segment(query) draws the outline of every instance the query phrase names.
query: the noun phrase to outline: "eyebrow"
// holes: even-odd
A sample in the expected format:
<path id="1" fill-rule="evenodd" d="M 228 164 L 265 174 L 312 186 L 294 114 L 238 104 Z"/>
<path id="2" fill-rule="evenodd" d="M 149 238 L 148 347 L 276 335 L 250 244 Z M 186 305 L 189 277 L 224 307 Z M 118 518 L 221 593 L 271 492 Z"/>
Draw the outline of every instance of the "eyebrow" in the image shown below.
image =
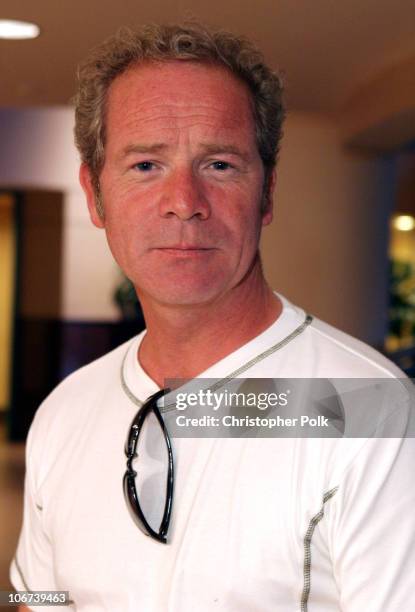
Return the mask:
<path id="1" fill-rule="evenodd" d="M 128 145 L 124 148 L 122 150 L 119 157 L 122 158 L 134 153 L 156 153 L 167 148 L 167 145 L 163 143 L 154 143 L 156 144 L 142 145 L 138 144 L 134 144 Z"/>
<path id="2" fill-rule="evenodd" d="M 226 153 L 235 155 L 246 161 L 250 158 L 249 154 L 244 152 L 234 145 L 209 143 L 202 143 L 201 147 L 204 153 L 213 155 L 216 154 L 222 154 Z M 135 153 L 158 153 L 169 148 L 169 146 L 165 143 L 156 143 L 152 144 L 131 144 L 123 148 L 119 156 L 121 159 Z"/>
<path id="3" fill-rule="evenodd" d="M 249 154 L 243 151 L 237 147 L 233 145 L 208 143 L 202 144 L 202 146 L 205 153 L 210 154 L 217 154 L 226 153 L 235 155 L 247 161 L 249 158 Z"/>

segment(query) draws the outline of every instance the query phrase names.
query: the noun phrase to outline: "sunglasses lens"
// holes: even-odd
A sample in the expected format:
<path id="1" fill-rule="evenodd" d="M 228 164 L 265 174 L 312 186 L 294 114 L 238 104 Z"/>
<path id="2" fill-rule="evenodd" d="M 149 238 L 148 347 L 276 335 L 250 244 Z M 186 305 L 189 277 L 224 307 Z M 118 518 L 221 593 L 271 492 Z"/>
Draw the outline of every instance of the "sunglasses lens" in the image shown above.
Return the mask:
<path id="1" fill-rule="evenodd" d="M 133 462 L 133 468 L 137 474 L 135 478 L 135 485 L 140 506 L 146 520 L 152 529 L 158 533 L 166 504 L 166 494 L 168 471 L 168 451 L 162 428 L 153 412 L 149 412 L 143 424 L 137 443 L 137 456 Z"/>

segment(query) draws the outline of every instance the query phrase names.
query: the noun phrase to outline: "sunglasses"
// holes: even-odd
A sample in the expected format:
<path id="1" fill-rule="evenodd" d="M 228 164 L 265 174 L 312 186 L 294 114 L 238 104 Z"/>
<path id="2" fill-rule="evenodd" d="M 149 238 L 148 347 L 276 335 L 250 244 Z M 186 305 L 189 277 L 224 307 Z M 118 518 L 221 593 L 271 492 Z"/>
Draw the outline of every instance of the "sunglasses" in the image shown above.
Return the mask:
<path id="1" fill-rule="evenodd" d="M 132 421 L 125 446 L 125 454 L 127 458 L 127 468 L 123 480 L 123 488 L 125 500 L 132 519 L 142 532 L 157 541 L 166 544 L 168 531 L 171 515 L 173 499 L 174 468 L 171 442 L 157 403 L 158 399 L 169 392 L 169 389 L 163 389 L 148 398 L 137 413 Z M 133 468 L 133 462 L 137 456 L 137 447 L 141 431 L 147 418 L 151 414 L 155 416 L 164 438 L 168 460 L 166 482 L 166 495 L 163 515 L 158 530 L 153 529 L 147 520 L 142 509 L 136 487 L 136 477 L 140 468 L 138 464 L 137 471 Z"/>

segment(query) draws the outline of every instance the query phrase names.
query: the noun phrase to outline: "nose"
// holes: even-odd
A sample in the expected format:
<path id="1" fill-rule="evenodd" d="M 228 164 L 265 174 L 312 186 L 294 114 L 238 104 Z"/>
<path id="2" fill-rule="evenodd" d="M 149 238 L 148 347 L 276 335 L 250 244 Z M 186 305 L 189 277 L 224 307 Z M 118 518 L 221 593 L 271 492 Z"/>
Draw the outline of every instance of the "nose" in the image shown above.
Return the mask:
<path id="1" fill-rule="evenodd" d="M 204 192 L 201 178 L 197 176 L 192 168 L 177 168 L 171 174 L 169 178 L 165 183 L 163 193 L 159 205 L 159 212 L 162 217 L 176 217 L 183 221 L 195 218 L 202 220 L 209 218 L 210 214 L 210 207 Z"/>

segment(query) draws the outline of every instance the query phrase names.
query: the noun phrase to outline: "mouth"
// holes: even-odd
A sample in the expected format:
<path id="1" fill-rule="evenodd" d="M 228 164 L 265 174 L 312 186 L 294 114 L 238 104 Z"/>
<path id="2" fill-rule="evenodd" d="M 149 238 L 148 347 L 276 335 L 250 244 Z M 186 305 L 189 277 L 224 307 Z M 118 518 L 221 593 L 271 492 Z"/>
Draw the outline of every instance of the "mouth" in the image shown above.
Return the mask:
<path id="1" fill-rule="evenodd" d="M 203 256 L 208 254 L 217 249 L 210 247 L 206 247 L 198 245 L 172 245 L 174 246 L 159 247 L 154 249 L 154 250 L 166 255 L 174 256 L 179 257 L 188 257 Z"/>

